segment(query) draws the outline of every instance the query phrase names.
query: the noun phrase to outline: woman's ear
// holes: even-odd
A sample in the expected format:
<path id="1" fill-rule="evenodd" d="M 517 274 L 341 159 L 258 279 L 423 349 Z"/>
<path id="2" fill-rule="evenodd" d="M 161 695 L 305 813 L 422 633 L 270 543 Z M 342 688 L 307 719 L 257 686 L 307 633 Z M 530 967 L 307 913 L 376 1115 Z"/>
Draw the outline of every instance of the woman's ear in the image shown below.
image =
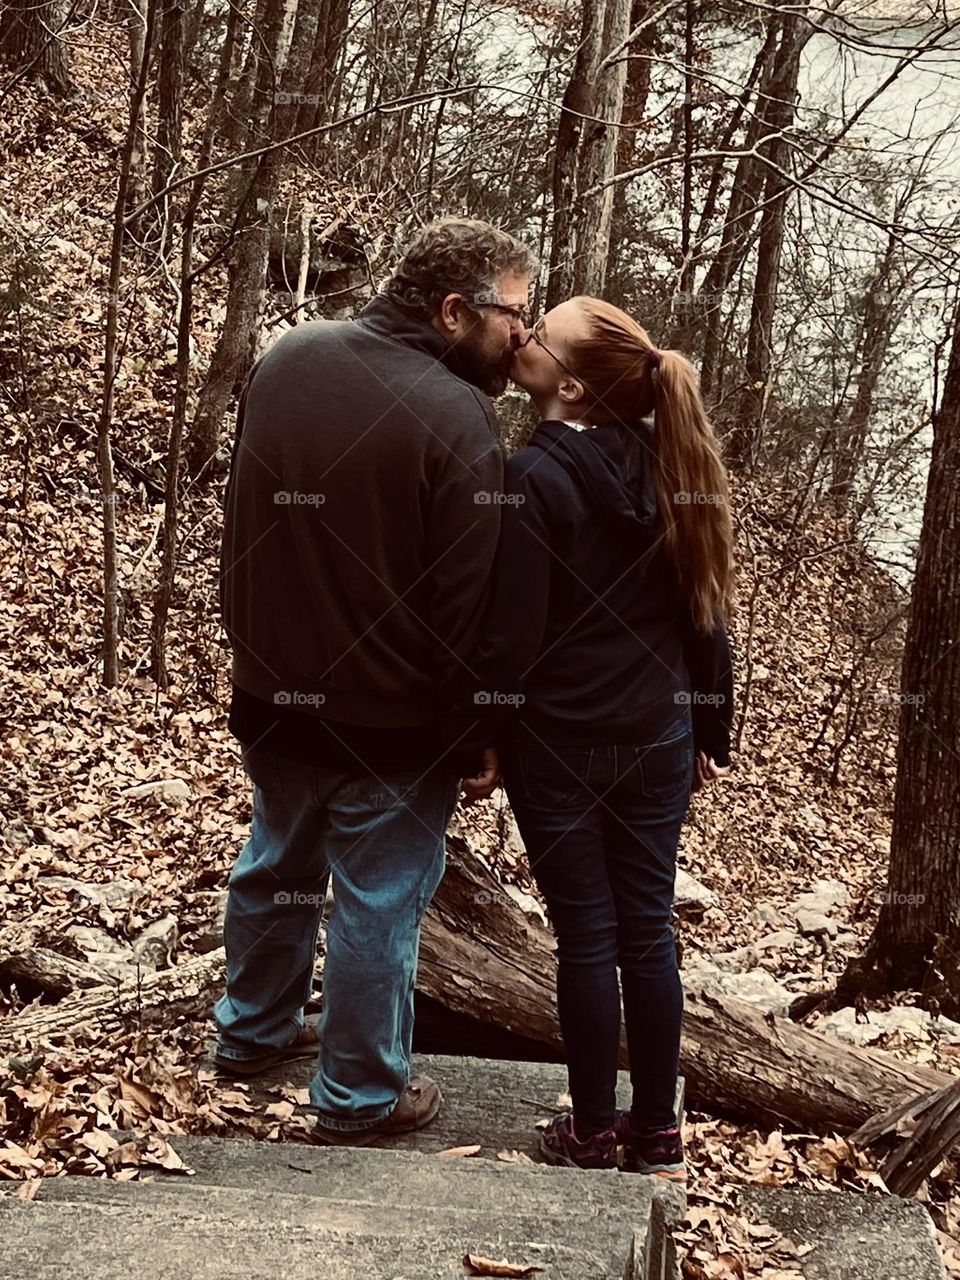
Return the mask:
<path id="1" fill-rule="evenodd" d="M 584 399 L 585 393 L 584 385 L 576 379 L 566 374 L 559 384 L 557 391 L 558 396 L 564 403 L 574 404 Z"/>

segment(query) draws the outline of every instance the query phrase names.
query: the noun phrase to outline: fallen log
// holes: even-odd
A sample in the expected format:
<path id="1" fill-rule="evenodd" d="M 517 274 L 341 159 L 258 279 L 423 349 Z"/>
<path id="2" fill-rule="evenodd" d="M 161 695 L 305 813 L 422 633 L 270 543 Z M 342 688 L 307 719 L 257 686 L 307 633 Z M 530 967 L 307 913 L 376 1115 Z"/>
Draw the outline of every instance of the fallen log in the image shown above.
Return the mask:
<path id="1" fill-rule="evenodd" d="M 823 1132 L 851 1133 L 874 1117 L 921 1095 L 953 1085 L 954 1077 L 924 1066 L 908 1064 L 883 1051 L 855 1047 L 733 999 L 720 999 L 687 986 L 681 1062 L 688 1105 L 709 1114 Z M 557 1051 L 562 1044 L 555 1008 L 553 936 L 547 927 L 521 910 L 489 869 L 461 837 L 449 837 L 447 874 L 422 923 L 418 989 L 438 1004 L 483 1026 L 504 1029 Z M 36 1008 L 0 1021 L 0 1044 L 34 1042 L 97 1027 L 106 1029 L 136 1018 L 141 1026 L 171 1022 L 180 1011 L 197 1014 L 201 999 L 212 999 L 224 976 L 223 948 L 172 969 L 145 975 L 142 980 L 71 995 L 56 1005 Z M 628 1066 L 624 1040 L 620 1066 Z"/>
<path id="2" fill-rule="evenodd" d="M 59 1000 L 74 991 L 106 985 L 109 981 L 107 975 L 91 964 L 68 957 L 48 949 L 36 947 L 23 950 L 15 949 L 0 938 L 0 985 L 15 985 L 20 996 L 31 999 L 40 994 Z"/>
<path id="3" fill-rule="evenodd" d="M 951 1085 L 953 1077 L 925 1066 L 908 1064 L 883 1051 L 853 1046 L 736 1000 L 718 998 L 686 985 L 681 1065 L 689 1107 L 714 1115 L 788 1126 L 795 1130 L 848 1133 L 907 1098 Z M 551 932 L 519 908 L 487 868 L 459 837 L 448 838 L 448 872 L 422 924 L 418 988 L 449 1009 L 556 1047 L 561 1043 L 554 996 L 555 948 Z M 620 1066 L 628 1066 L 624 1038 Z"/>
<path id="4" fill-rule="evenodd" d="M 219 949 L 170 969 L 144 973 L 140 979 L 116 983 L 73 994 L 55 1004 L 29 1008 L 17 1015 L 0 1020 L 0 1045 L 9 1046 L 50 1041 L 91 1029 L 105 1031 L 134 1022 L 139 1026 L 167 1025 L 182 1013 L 196 1014 L 198 1002 L 222 984 L 225 967 L 224 949 Z"/>

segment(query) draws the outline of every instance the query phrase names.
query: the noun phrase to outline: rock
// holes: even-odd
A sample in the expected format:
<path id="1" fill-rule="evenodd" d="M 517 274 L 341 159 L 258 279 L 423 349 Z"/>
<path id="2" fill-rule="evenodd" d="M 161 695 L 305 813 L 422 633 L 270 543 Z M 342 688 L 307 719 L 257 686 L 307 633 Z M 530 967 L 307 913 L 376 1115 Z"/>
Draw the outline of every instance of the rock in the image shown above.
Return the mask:
<path id="1" fill-rule="evenodd" d="M 113 905 L 136 894 L 143 894 L 145 890 L 143 885 L 134 881 L 118 878 L 108 883 L 92 883 L 78 880 L 68 876 L 50 875 L 37 877 L 34 883 L 38 889 L 75 893 L 82 898 L 99 906 Z"/>
<path id="2" fill-rule="evenodd" d="M 178 778 L 172 778 L 147 782 L 124 789 L 120 794 L 129 798 L 158 795 L 166 799 L 179 801 L 188 799 L 190 795 L 190 788 L 186 782 Z"/>
<path id="3" fill-rule="evenodd" d="M 682 974 L 685 985 L 695 988 L 701 988 L 718 997 L 733 997 L 777 1014 L 786 1015 L 795 996 L 765 970 L 759 968 L 741 973 L 726 973 L 705 956 L 689 956 L 684 959 Z"/>
<path id="4" fill-rule="evenodd" d="M 547 916 L 537 899 L 521 890 L 517 886 L 510 884 L 504 884 L 505 891 L 520 908 L 526 914 L 535 916 L 544 925 L 548 924 Z"/>
<path id="5" fill-rule="evenodd" d="M 132 949 L 126 944 L 116 939 L 105 930 L 93 926 L 74 924 L 65 929 L 65 935 L 74 942 L 90 965 L 101 970 L 111 978 L 122 981 L 134 977 L 136 972 L 136 964 Z"/>
<path id="6" fill-rule="evenodd" d="M 780 929 L 766 935 L 758 941 L 755 945 L 758 950 L 783 950 L 791 948 L 798 941 L 798 935 L 795 931 L 788 929 Z"/>
<path id="7" fill-rule="evenodd" d="M 848 905 L 851 897 L 845 886 L 837 880 L 817 880 L 810 891 L 799 896 L 791 908 L 793 912 L 804 910 L 823 913 L 828 913 L 835 907 Z"/>
<path id="8" fill-rule="evenodd" d="M 960 1024 L 943 1017 L 935 1019 L 925 1010 L 910 1006 L 905 1006 L 883 1011 L 868 1011 L 866 1022 L 858 1022 L 854 1008 L 847 1007 L 834 1012 L 825 1020 L 820 1029 L 824 1032 L 853 1044 L 863 1047 L 895 1032 L 899 1032 L 916 1039 L 928 1040 L 937 1035 L 953 1043 L 960 1043 Z"/>
<path id="9" fill-rule="evenodd" d="M 674 898 L 675 904 L 679 906 L 695 904 L 701 904 L 707 906 L 718 906 L 718 900 L 715 893 L 687 872 L 681 868 L 677 866 L 675 882 Z"/>
<path id="10" fill-rule="evenodd" d="M 208 954 L 223 945 L 223 931 L 228 894 L 228 890 L 214 890 L 197 895 L 207 908 L 207 920 L 194 931 L 189 934 L 189 942 L 192 949 L 199 954 Z"/>
<path id="11" fill-rule="evenodd" d="M 824 935 L 835 938 L 840 930 L 838 924 L 827 916 L 819 912 L 807 909 L 798 909 L 796 913 L 797 923 L 801 933 L 806 936 L 820 936 Z"/>
<path id="12" fill-rule="evenodd" d="M 742 973 L 758 967 L 759 957 L 757 951 L 751 944 L 725 952 L 711 952 L 708 958 L 713 965 L 727 973 Z"/>
<path id="13" fill-rule="evenodd" d="M 179 939 L 179 924 L 177 918 L 171 915 L 167 915 L 143 928 L 133 943 L 133 952 L 135 959 L 139 961 L 142 967 L 157 970 L 170 967 L 173 962 Z"/>
<path id="14" fill-rule="evenodd" d="M 752 917 L 755 922 L 768 925 L 778 929 L 785 924 L 785 919 L 782 913 L 776 908 L 770 904 L 766 903 L 762 903 L 757 906 L 754 911 Z"/>

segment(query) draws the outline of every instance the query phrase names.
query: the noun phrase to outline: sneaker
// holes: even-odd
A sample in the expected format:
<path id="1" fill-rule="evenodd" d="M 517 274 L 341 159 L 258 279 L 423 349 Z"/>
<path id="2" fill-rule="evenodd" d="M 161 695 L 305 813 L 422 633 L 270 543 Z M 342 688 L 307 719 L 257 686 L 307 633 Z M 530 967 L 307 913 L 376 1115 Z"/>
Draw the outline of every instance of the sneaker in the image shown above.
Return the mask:
<path id="1" fill-rule="evenodd" d="M 343 1131 L 324 1127 L 317 1123 L 313 1126 L 312 1135 L 314 1140 L 323 1145 L 348 1146 L 366 1146 L 379 1139 L 417 1130 L 426 1126 L 437 1116 L 442 1102 L 442 1094 L 436 1082 L 428 1076 L 422 1075 L 412 1079 L 390 1113 L 369 1128 Z"/>
<path id="2" fill-rule="evenodd" d="M 278 1065 L 299 1059 L 313 1057 L 318 1053 L 320 1044 L 319 1034 L 315 1026 L 305 1023 L 291 1043 L 278 1049 L 269 1050 L 257 1056 L 239 1059 L 221 1055 L 219 1051 L 214 1054 L 213 1061 L 218 1071 L 231 1075 L 244 1077 L 260 1074 Z"/>
<path id="3" fill-rule="evenodd" d="M 615 1129 L 605 1131 L 581 1140 L 575 1136 L 573 1112 L 565 1111 L 556 1115 L 540 1136 L 540 1152 L 545 1162 L 554 1165 L 563 1165 L 588 1169 L 617 1169 L 617 1155 L 618 1137 Z"/>
<path id="4" fill-rule="evenodd" d="M 678 1182 L 686 1181 L 687 1176 L 680 1130 L 676 1125 L 651 1132 L 635 1129 L 630 1111 L 621 1111 L 618 1120 L 617 1133 L 619 1141 L 623 1146 L 624 1157 L 622 1166 L 625 1171 L 651 1175 Z"/>

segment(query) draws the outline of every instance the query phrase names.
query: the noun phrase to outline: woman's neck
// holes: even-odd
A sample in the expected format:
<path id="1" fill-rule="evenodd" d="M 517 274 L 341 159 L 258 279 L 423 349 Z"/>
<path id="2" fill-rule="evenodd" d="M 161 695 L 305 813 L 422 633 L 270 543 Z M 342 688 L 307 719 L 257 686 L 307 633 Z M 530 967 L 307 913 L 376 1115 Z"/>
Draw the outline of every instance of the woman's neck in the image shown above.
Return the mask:
<path id="1" fill-rule="evenodd" d="M 557 420 L 585 425 L 592 425 L 581 406 L 572 406 L 558 397 L 550 395 L 541 397 L 532 397 L 541 421 L 552 420 Z"/>

